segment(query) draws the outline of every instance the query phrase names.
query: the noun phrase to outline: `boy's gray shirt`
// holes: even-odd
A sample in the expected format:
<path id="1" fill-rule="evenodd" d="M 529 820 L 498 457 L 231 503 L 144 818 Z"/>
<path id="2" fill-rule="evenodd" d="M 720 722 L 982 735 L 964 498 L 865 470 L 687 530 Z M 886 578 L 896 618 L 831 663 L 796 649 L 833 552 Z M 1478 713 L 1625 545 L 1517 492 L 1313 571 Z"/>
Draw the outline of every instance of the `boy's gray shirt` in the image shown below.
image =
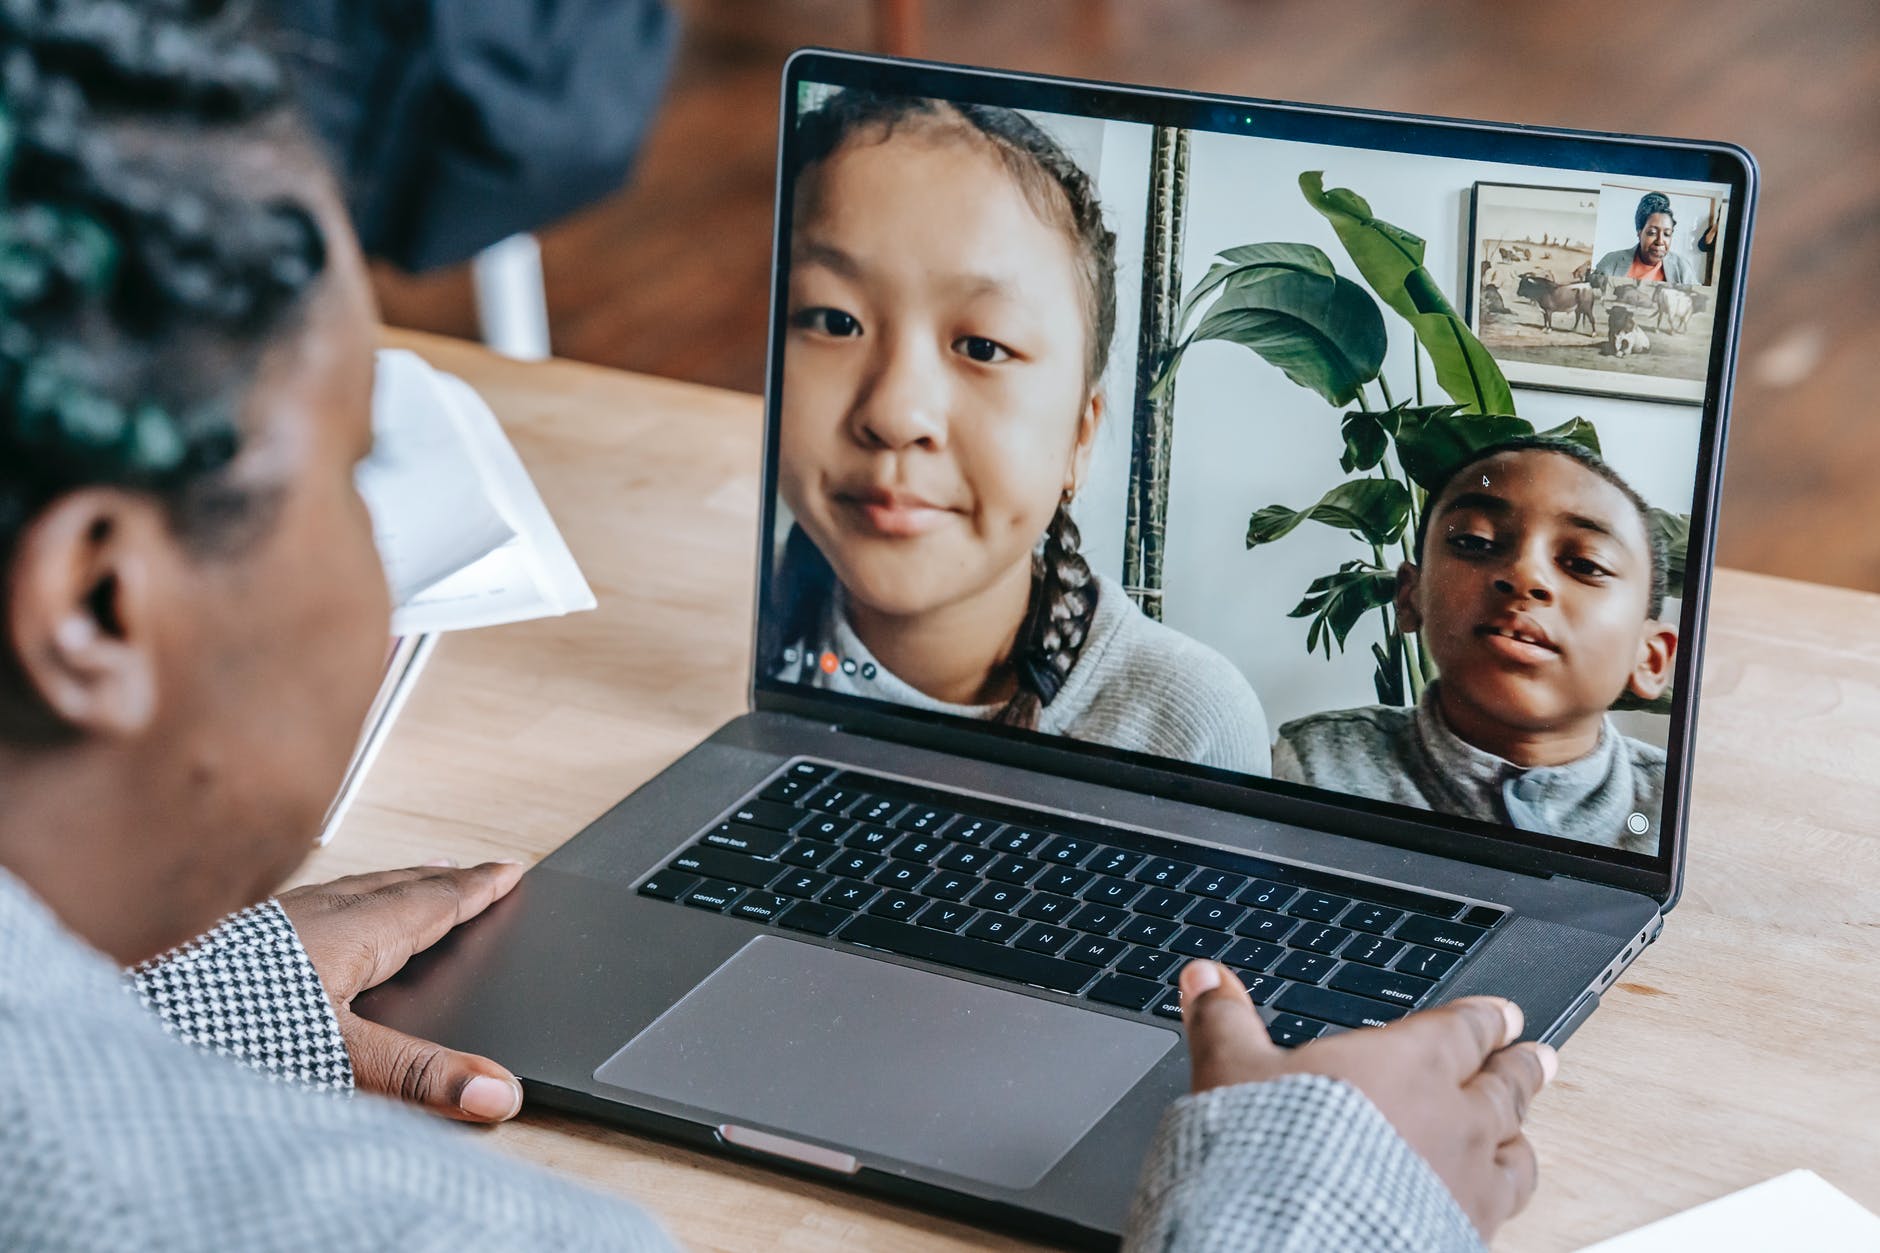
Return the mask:
<path id="1" fill-rule="evenodd" d="M 1448 727 L 1437 704 L 1437 684 L 1431 684 L 1416 707 L 1372 706 L 1308 716 L 1282 725 L 1274 751 L 1274 777 L 1362 797 L 1396 803 L 1635 852 L 1656 853 L 1665 771 L 1665 751 L 1621 734 L 1607 717 L 1594 751 L 1561 766 L 1525 768 L 1465 742 Z M 1635 834 L 1627 825 L 1633 813 L 1646 815 L 1646 830 Z"/>
<path id="2" fill-rule="evenodd" d="M 22 882 L 0 869 L 0 1248 L 41 1250 L 381 1250 L 668 1250 L 671 1240 L 643 1211 L 470 1144 L 471 1132 L 373 1097 L 353 1097 L 344 1044 L 318 978 L 281 909 L 271 901 L 237 914 L 196 944 L 136 971 L 129 989 L 107 960 L 66 930 Z M 1147 1251 L 1363 1249 L 1395 1253 L 1481 1250 L 1475 1231 L 1434 1173 L 1357 1089 L 1320 1076 L 1293 1076 L 1179 1099 L 1160 1128 L 1131 1216 L 1125 1248 Z"/>
<path id="3" fill-rule="evenodd" d="M 1270 772 L 1269 728 L 1263 709 L 1249 682 L 1229 660 L 1203 644 L 1144 615 L 1117 582 L 1098 574 L 1092 580 L 1098 596 L 1085 643 L 1057 695 L 1040 713 L 1037 731 L 1094 743 L 1264 776 Z M 838 594 L 825 609 L 817 640 L 808 641 L 804 654 L 776 676 L 846 694 L 863 696 L 929 711 L 982 720 L 994 718 L 1001 706 L 952 704 L 927 695 L 884 668 L 855 633 L 841 607 Z M 817 664 L 817 650 L 826 647 L 851 664 L 825 674 Z"/>

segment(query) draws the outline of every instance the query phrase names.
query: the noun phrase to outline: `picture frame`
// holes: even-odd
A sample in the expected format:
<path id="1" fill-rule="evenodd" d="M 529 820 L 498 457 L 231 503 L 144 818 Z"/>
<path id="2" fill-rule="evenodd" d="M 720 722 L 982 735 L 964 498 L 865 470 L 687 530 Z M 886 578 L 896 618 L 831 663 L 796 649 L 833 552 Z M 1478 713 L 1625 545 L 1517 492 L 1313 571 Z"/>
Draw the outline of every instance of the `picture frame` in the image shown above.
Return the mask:
<path id="1" fill-rule="evenodd" d="M 1672 184 L 1660 190 L 1612 182 L 1570 187 L 1476 181 L 1471 187 L 1466 271 L 1461 282 L 1467 323 L 1514 387 L 1696 406 L 1704 400 L 1716 303 L 1709 256 L 1694 259 L 1692 231 L 1719 226 L 1728 204 Z M 1658 262 L 1659 273 L 1675 273 L 1688 280 L 1681 283 L 1631 277 L 1627 270 L 1637 258 L 1635 217 L 1646 196 L 1663 195 L 1691 231 L 1673 240 L 1682 248 L 1679 259 Z"/>

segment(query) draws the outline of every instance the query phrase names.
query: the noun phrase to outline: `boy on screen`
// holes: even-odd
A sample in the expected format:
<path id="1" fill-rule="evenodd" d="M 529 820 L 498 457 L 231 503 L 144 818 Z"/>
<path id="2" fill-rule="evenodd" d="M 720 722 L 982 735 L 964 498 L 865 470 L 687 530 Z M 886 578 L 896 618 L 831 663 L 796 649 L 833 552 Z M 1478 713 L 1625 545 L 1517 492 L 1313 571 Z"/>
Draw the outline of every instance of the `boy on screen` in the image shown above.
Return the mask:
<path id="1" fill-rule="evenodd" d="M 1430 493 L 1412 562 L 1400 568 L 1396 601 L 1402 630 L 1419 633 L 1440 674 L 1415 708 L 1376 706 L 1309 716 L 1282 726 L 1274 753 L 1275 778 L 1639 852 L 1655 853 L 1664 777 L 1664 750 L 1620 734 L 1607 713 L 1626 691 L 1647 702 L 1663 694 L 1671 679 L 1677 644 L 1676 628 L 1658 620 L 1665 597 L 1668 558 L 1638 494 L 1594 452 L 1565 441 L 1530 436 L 1483 449 Z"/>

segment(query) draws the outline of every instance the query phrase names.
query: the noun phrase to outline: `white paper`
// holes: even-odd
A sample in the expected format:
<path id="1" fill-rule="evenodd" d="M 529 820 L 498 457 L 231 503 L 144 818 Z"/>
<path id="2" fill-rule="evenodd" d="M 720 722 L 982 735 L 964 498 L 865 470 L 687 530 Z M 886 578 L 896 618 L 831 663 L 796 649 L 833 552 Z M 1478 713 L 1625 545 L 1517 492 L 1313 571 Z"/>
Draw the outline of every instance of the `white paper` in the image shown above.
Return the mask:
<path id="1" fill-rule="evenodd" d="M 373 518 L 374 534 L 396 606 L 515 538 L 515 533 L 486 489 L 444 378 L 414 354 L 400 349 L 379 352 L 373 399 L 374 449 L 358 470 L 355 480 Z"/>
<path id="2" fill-rule="evenodd" d="M 374 532 L 393 597 L 392 628 L 396 639 L 378 692 L 341 785 L 321 827 L 320 843 L 331 840 L 435 645 L 438 632 L 503 624 L 594 608 L 595 598 L 496 417 L 473 389 L 406 350 L 380 350 L 374 396 L 375 451 L 359 469 L 357 483 L 373 518 Z"/>
<path id="3" fill-rule="evenodd" d="M 1789 1250 L 1806 1250 L 1810 1253 L 1877 1253 L 1880 1249 L 1880 1219 L 1811 1171 L 1796 1170 L 1584 1249 L 1580 1253 L 1667 1253 L 1700 1250 L 1704 1253 L 1785 1253 Z"/>
<path id="4" fill-rule="evenodd" d="M 489 408 L 469 385 L 449 375 L 438 375 L 439 383 L 487 497 L 516 537 L 400 604 L 393 614 L 394 629 L 402 634 L 483 627 L 591 609 L 597 603 L 524 467 Z"/>

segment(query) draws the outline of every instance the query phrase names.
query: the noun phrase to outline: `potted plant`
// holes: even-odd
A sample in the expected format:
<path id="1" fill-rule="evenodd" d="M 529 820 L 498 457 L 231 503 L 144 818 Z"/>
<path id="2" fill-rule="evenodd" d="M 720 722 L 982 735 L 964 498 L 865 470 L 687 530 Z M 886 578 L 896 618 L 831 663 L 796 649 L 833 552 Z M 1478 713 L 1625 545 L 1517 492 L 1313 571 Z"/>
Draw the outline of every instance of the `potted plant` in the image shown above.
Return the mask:
<path id="1" fill-rule="evenodd" d="M 1423 266 L 1424 239 L 1374 216 L 1364 198 L 1345 188 L 1325 189 L 1322 171 L 1307 171 L 1298 180 L 1303 196 L 1329 223 L 1369 289 L 1339 274 L 1321 248 L 1306 243 L 1259 243 L 1225 250 L 1181 304 L 1174 343 L 1159 367 L 1152 397 L 1170 389 L 1185 353 L 1196 341 L 1219 340 L 1244 346 L 1340 411 L 1343 448 L 1339 467 L 1350 476 L 1304 508 L 1273 503 L 1252 512 L 1245 537 L 1248 549 L 1278 541 L 1308 522 L 1348 532 L 1359 546 L 1357 554 L 1312 582 L 1289 616 L 1308 620 L 1307 652 L 1344 650 L 1349 634 L 1368 612 L 1381 615 L 1384 643 L 1373 643 L 1377 698 L 1387 704 L 1413 703 L 1436 674 L 1419 640 L 1396 629 L 1394 603 L 1397 565 L 1406 560 L 1430 489 L 1476 450 L 1536 431 L 1518 413 L 1503 374 Z M 1410 325 L 1413 335 L 1413 384 L 1399 401 L 1381 371 L 1388 341 L 1381 303 Z M 1654 522 L 1672 544 L 1673 596 L 1680 594 L 1689 519 L 1654 509 Z M 1596 429 L 1579 417 L 1539 434 L 1600 448 Z M 1446 401 L 1424 403 L 1424 357 Z"/>

